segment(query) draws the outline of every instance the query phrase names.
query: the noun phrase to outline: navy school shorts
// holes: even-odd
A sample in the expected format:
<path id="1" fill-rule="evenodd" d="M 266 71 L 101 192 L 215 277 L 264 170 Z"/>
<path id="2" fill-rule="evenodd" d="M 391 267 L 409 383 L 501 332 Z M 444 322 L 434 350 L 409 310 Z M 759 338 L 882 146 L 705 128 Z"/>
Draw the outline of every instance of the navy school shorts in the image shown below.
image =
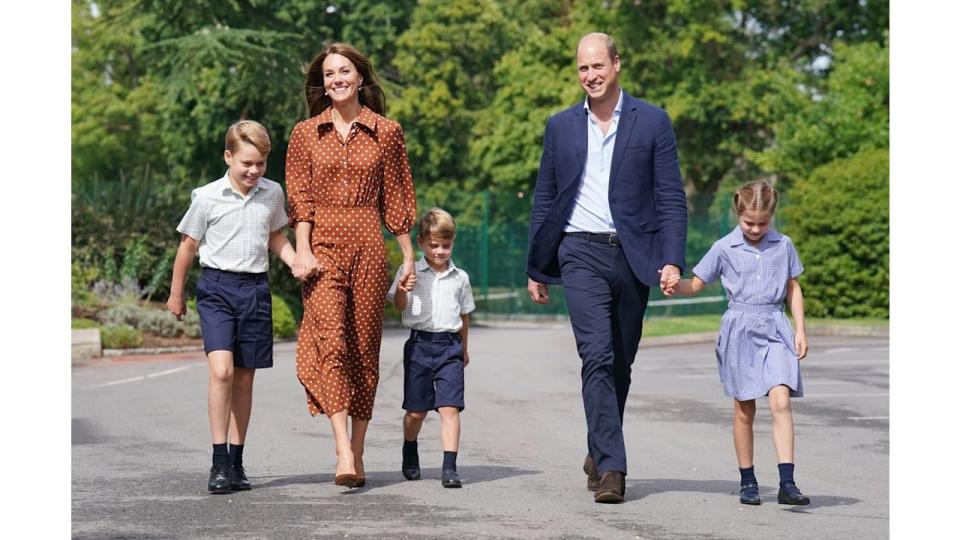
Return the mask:
<path id="1" fill-rule="evenodd" d="M 215 350 L 233 351 L 234 366 L 244 368 L 268 368 L 273 366 L 273 337 L 271 296 L 266 273 L 237 273 L 208 268 L 203 268 L 197 284 L 197 306 L 206 355 Z"/>
<path id="2" fill-rule="evenodd" d="M 459 333 L 443 332 L 430 332 L 411 330 L 411 335 L 404 345 L 404 394 L 402 408 L 408 411 L 426 411 L 443 407 L 455 407 L 462 411 L 464 407 L 464 372 L 462 343 Z"/>

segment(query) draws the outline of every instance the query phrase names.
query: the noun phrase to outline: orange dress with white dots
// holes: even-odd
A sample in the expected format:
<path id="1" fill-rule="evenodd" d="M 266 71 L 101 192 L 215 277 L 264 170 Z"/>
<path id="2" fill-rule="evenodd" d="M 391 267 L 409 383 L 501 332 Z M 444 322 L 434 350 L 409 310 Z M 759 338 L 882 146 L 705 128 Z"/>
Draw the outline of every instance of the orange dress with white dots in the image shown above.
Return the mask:
<path id="1" fill-rule="evenodd" d="M 355 419 L 370 420 L 379 377 L 379 355 L 385 299 L 389 284 L 381 221 L 392 234 L 408 233 L 416 219 L 416 200 L 401 125 L 364 107 L 344 141 L 334 127 L 330 107 L 320 114 L 297 124 L 291 134 L 286 159 L 286 182 L 291 228 L 299 222 L 312 222 L 311 247 L 320 269 L 319 275 L 304 284 L 302 290 L 304 313 L 296 350 L 297 375 L 306 392 L 308 410 L 311 415 L 324 414 L 331 415 L 344 410 Z"/>

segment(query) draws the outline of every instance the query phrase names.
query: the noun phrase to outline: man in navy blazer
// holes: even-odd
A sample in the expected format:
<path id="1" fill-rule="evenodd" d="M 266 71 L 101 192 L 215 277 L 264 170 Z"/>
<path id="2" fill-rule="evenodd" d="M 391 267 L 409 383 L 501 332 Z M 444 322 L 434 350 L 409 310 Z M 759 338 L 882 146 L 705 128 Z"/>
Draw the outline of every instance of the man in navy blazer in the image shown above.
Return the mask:
<path id="1" fill-rule="evenodd" d="M 638 349 L 650 286 L 658 284 L 663 288 L 670 276 L 679 276 L 685 262 L 687 208 L 672 125 L 666 111 L 626 94 L 617 84 L 621 61 L 612 37 L 595 32 L 582 38 L 576 51 L 579 81 L 586 94 L 586 100 L 551 117 L 547 123 L 530 221 L 527 273 L 529 294 L 535 303 L 548 303 L 548 283 L 562 283 L 582 365 L 581 374 L 583 399 L 587 422 L 587 456 L 583 467 L 596 502 L 615 503 L 623 501 L 627 469 L 622 425 L 633 360 Z"/>

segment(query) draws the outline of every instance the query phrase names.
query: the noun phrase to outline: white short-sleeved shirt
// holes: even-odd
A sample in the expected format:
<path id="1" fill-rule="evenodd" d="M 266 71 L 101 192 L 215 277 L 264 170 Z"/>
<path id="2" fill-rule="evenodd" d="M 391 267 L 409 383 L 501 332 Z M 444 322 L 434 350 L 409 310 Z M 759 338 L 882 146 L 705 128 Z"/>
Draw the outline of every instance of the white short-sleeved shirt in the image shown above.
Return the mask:
<path id="1" fill-rule="evenodd" d="M 430 267 L 422 256 L 415 266 L 417 277 L 413 291 L 409 292 L 407 305 L 402 314 L 402 322 L 405 327 L 430 332 L 458 332 L 462 327 L 461 315 L 468 314 L 476 309 L 468 274 L 454 264 L 452 260 L 448 261 L 448 268 L 442 272 L 438 272 Z M 388 301 L 393 302 L 403 268 L 397 270 L 396 276 L 387 294 Z"/>
<path id="2" fill-rule="evenodd" d="M 259 273 L 266 272 L 269 264 L 268 245 L 270 234 L 287 224 L 287 216 L 284 206 L 285 199 L 281 186 L 277 183 L 262 176 L 245 197 L 234 190 L 226 173 L 222 178 L 193 190 L 190 206 L 177 228 L 180 233 L 187 235 L 199 241 L 199 256 L 201 266 L 232 272 Z"/>

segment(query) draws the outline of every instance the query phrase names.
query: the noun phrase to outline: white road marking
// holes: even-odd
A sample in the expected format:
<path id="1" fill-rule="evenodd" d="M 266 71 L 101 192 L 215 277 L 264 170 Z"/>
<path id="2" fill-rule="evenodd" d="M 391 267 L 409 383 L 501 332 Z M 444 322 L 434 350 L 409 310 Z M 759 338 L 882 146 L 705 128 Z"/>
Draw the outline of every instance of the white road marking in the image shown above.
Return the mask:
<path id="1" fill-rule="evenodd" d="M 136 382 L 152 378 L 178 373 L 197 366 L 206 365 L 205 363 L 197 363 L 194 364 L 171 369 L 140 376 L 103 383 L 86 387 L 82 389 L 90 389 Z"/>
<path id="2" fill-rule="evenodd" d="M 848 417 L 848 419 L 853 420 L 889 420 L 889 416 L 866 416 L 862 417 Z"/>
<path id="3" fill-rule="evenodd" d="M 881 393 L 816 393 L 812 394 L 806 393 L 803 396 L 807 398 L 818 397 L 848 397 L 852 398 L 863 397 L 889 397 L 889 392 L 883 392 Z"/>

